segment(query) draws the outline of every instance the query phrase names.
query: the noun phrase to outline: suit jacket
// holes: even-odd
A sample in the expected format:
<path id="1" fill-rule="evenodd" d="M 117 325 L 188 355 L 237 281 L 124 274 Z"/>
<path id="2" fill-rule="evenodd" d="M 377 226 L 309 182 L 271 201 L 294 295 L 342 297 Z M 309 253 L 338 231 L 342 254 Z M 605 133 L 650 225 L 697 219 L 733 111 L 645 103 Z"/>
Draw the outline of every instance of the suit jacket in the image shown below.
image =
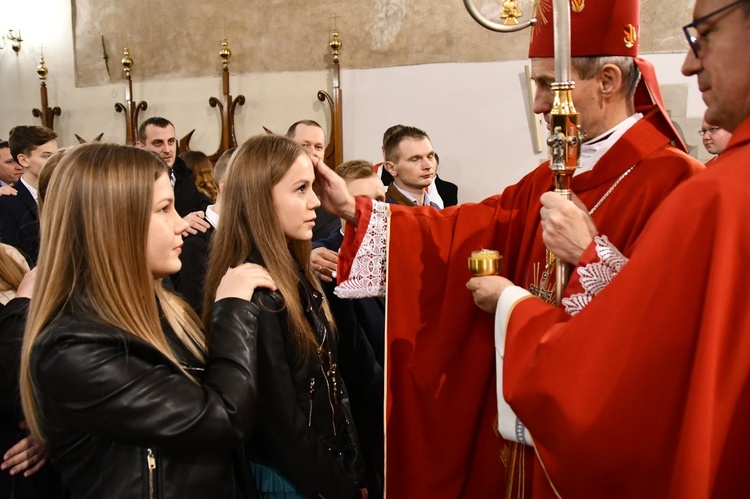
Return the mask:
<path id="1" fill-rule="evenodd" d="M 201 317 L 204 295 L 204 285 L 209 253 L 210 243 L 215 230 L 213 226 L 204 233 L 199 232 L 184 239 L 181 256 L 182 266 L 178 274 L 178 279 L 173 279 L 176 289 L 196 312 Z"/>
<path id="2" fill-rule="evenodd" d="M 392 204 L 397 204 L 407 206 L 416 206 L 414 202 L 408 198 L 396 188 L 395 184 L 391 183 L 388 187 L 386 191 L 386 202 Z"/>
<path id="3" fill-rule="evenodd" d="M 338 231 L 341 227 L 340 220 L 339 218 L 329 213 L 322 208 L 318 208 L 316 211 L 316 218 L 315 225 L 313 229 L 313 234 L 312 241 L 314 242 L 325 238 L 334 231 Z"/>
<path id="4" fill-rule="evenodd" d="M 35 266 L 39 250 L 39 217 L 37 204 L 27 187 L 20 181 L 13 186 L 17 191 L 17 196 L 0 196 L 0 237 L 3 242 L 19 249 L 25 256 L 31 267 Z"/>
<path id="5" fill-rule="evenodd" d="M 444 203 L 444 207 L 453 206 L 458 204 L 458 186 L 453 183 L 442 179 L 436 175 L 435 184 L 437 190 Z"/>
<path id="6" fill-rule="evenodd" d="M 214 202 L 202 194 L 197 189 L 192 171 L 181 158 L 177 157 L 172 168 L 175 178 L 174 190 L 175 198 L 175 208 L 182 218 L 192 212 L 199 211 L 203 211 Z"/>

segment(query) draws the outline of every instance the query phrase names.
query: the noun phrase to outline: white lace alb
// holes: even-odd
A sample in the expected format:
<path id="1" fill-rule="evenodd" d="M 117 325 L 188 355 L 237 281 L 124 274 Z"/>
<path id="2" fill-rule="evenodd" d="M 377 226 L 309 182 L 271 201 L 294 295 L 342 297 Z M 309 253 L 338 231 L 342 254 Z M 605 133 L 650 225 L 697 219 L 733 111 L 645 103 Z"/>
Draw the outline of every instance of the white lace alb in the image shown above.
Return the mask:
<path id="1" fill-rule="evenodd" d="M 334 292 L 338 297 L 346 299 L 370 297 L 385 296 L 386 286 L 386 262 L 389 213 L 388 204 L 383 202 L 373 201 L 372 213 L 361 244 L 357 250 L 348 279 L 342 282 L 335 288 Z"/>

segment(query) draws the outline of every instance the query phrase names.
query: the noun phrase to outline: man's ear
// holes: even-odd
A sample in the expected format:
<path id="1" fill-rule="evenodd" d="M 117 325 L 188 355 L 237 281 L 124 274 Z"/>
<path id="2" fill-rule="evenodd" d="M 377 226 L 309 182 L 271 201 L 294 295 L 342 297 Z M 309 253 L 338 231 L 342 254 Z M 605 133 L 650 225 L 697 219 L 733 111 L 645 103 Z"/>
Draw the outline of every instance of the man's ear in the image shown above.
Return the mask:
<path id="1" fill-rule="evenodd" d="M 140 148 L 145 148 L 144 144 L 138 140 L 136 140 L 134 144 L 135 147 Z"/>
<path id="2" fill-rule="evenodd" d="M 225 179 L 222 179 L 218 184 L 218 191 L 219 193 L 223 193 L 225 183 Z"/>
<path id="3" fill-rule="evenodd" d="M 605 64 L 599 71 L 597 75 L 600 88 L 604 97 L 612 97 L 618 95 L 621 91 L 623 83 L 623 77 L 620 68 L 613 64 Z"/>
<path id="4" fill-rule="evenodd" d="M 398 176 L 395 167 L 394 163 L 393 163 L 389 161 L 386 161 L 382 164 L 385 168 L 391 175 L 394 179 Z"/>
<path id="5" fill-rule="evenodd" d="M 20 153 L 19 155 L 18 153 L 18 158 L 17 162 L 24 168 L 28 168 L 31 166 L 30 165 L 27 158 L 25 154 Z"/>

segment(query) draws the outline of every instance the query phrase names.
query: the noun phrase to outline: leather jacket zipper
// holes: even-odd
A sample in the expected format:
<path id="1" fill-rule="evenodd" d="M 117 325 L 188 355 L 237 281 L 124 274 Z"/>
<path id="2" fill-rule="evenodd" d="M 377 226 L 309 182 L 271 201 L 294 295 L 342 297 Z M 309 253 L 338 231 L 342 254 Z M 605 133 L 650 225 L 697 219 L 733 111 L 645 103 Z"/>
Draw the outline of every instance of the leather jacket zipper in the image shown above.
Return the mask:
<path id="1" fill-rule="evenodd" d="M 155 499 L 155 476 L 157 465 L 156 458 L 154 452 L 149 447 L 147 450 L 148 482 L 149 499 Z"/>
<path id="2" fill-rule="evenodd" d="M 324 369 L 322 365 L 321 365 L 320 369 L 323 375 L 323 379 L 325 380 L 327 388 L 327 395 L 331 412 L 331 421 L 333 433 L 334 436 L 337 435 L 337 432 L 335 420 L 335 410 L 334 403 L 331 397 L 331 387 L 327 377 Z"/>
<path id="3" fill-rule="evenodd" d="M 308 427 L 312 426 L 313 405 L 313 401 L 315 389 L 315 378 L 310 378 L 309 393 L 310 398 L 309 401 L 309 408 Z"/>

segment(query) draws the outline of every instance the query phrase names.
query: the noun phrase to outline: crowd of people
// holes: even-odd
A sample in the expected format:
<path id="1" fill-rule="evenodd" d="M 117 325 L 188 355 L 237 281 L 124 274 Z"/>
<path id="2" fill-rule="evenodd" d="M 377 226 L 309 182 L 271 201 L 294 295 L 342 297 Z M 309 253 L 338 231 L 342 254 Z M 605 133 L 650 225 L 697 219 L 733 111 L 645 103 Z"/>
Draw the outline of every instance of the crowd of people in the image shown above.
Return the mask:
<path id="1" fill-rule="evenodd" d="M 159 497 L 314 497 L 383 497 L 383 420 L 384 310 L 382 300 L 363 301 L 360 306 L 334 296 L 331 282 L 338 244 L 327 244 L 334 263 L 328 277 L 310 261 L 318 254 L 311 251 L 320 203 L 312 188 L 315 178 L 313 161 L 321 161 L 325 134 L 318 122 L 306 120 L 293 124 L 287 137 L 271 135 L 253 137 L 212 162 L 202 153 L 190 150 L 178 155 L 174 124 L 159 116 L 142 122 L 135 146 L 92 143 L 58 150 L 56 132 L 40 126 L 18 126 L 11 129 L 9 142 L 0 144 L 8 181 L 0 198 L 2 322 L 3 454 L 1 486 L 15 497 L 111 497 L 115 491 L 128 498 L 145 486 Z M 371 162 L 360 161 L 338 167 L 354 193 L 385 201 L 385 188 Z M 437 166 L 434 154 L 409 162 L 422 172 L 425 194 Z M 319 236 L 323 241 L 339 240 L 343 233 L 337 217 Z M 421 129 L 399 126 L 406 131 L 399 140 L 408 148 L 415 132 L 428 141 Z"/>
<path id="2" fill-rule="evenodd" d="M 584 138 L 571 201 L 555 194 L 548 163 L 538 166 L 516 184 L 483 202 L 458 205 L 457 186 L 438 178 L 439 157 L 426 131 L 398 123 L 382 135 L 382 163 L 355 159 L 330 168 L 323 162 L 327 134 L 315 120 L 299 120 L 284 135 L 255 135 L 214 160 L 195 150 L 179 153 L 174 124 L 158 116 L 143 121 L 134 145 L 91 143 L 60 149 L 56 132 L 40 126 L 17 125 L 0 145 L 0 441 L 0 492 L 13 498 L 102 497 L 340 498 L 615 497 L 735 497 L 744 490 L 742 470 L 750 436 L 750 313 L 739 266 L 750 252 L 750 235 L 741 203 L 749 197 L 746 168 L 750 153 L 750 62 L 740 54 L 750 37 L 750 0 L 697 0 L 693 22 L 684 28 L 689 48 L 682 73 L 696 76 L 707 107 L 700 134 L 712 158 L 707 169 L 690 155 L 666 112 L 652 66 L 638 56 L 639 1 L 611 0 L 583 7 L 571 15 L 572 93 Z M 553 106 L 554 51 L 551 21 L 538 27 L 529 47 L 535 111 L 548 119 Z M 480 248 L 498 249 L 505 263 L 500 275 L 469 278 L 465 260 Z M 574 268 L 559 306 L 555 295 L 558 260 Z"/>

